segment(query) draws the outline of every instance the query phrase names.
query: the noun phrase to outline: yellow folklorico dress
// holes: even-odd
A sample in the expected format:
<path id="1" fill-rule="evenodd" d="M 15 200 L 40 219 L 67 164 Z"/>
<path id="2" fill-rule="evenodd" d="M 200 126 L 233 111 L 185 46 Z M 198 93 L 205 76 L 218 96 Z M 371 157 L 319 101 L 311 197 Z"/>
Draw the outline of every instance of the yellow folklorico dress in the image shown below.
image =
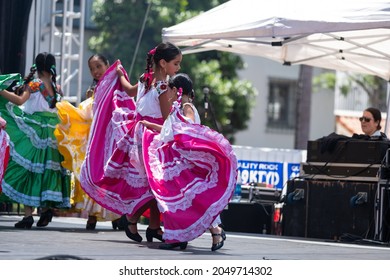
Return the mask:
<path id="1" fill-rule="evenodd" d="M 55 130 L 54 134 L 58 142 L 58 150 L 63 155 L 64 159 L 61 166 L 73 172 L 73 180 L 71 191 L 71 199 L 72 211 L 77 212 L 86 212 L 91 216 L 96 216 L 98 221 L 111 221 L 120 218 L 120 215 L 114 213 L 104 208 L 91 199 L 81 188 L 79 178 L 81 166 L 84 160 L 91 125 L 93 116 L 92 105 L 93 107 L 93 96 L 80 103 L 77 108 L 67 101 L 61 101 L 56 104 L 60 121 Z"/>

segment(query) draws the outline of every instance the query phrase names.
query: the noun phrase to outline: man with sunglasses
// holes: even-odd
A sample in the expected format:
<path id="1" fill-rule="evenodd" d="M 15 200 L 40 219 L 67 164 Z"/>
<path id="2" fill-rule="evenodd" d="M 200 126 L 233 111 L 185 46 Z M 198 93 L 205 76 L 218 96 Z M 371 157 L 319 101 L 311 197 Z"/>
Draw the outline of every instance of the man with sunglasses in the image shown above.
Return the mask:
<path id="1" fill-rule="evenodd" d="M 364 134 L 371 137 L 371 139 L 384 140 L 388 140 L 387 135 L 382 132 L 381 131 L 381 119 L 382 121 L 380 109 L 379 111 L 378 109 L 371 107 L 369 107 L 363 111 L 363 116 L 359 118 L 359 119 L 361 123 L 361 128 Z"/>

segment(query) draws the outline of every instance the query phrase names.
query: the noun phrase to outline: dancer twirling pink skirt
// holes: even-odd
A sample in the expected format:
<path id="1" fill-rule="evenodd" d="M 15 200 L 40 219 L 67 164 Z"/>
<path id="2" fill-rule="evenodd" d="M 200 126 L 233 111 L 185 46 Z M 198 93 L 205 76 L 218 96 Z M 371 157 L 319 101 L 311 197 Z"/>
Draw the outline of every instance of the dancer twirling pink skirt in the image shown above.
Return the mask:
<path id="1" fill-rule="evenodd" d="M 161 132 L 157 137 L 152 133 L 148 136 L 153 138 L 150 145 L 147 150 L 149 152 L 143 155 L 150 185 L 158 203 L 159 208 L 163 215 L 164 225 L 164 238 L 166 243 L 186 242 L 197 238 L 212 226 L 218 216 L 229 202 L 235 187 L 237 176 L 237 160 L 230 143 L 219 133 L 203 125 L 190 123 L 182 116 L 177 105 L 164 124 Z"/>
<path id="2" fill-rule="evenodd" d="M 135 212 L 154 197 L 151 191 L 143 166 L 140 167 L 138 159 L 143 153 L 139 150 L 140 144 L 135 136 L 138 123 L 135 111 L 135 101 L 123 91 L 115 69 L 121 61 L 116 61 L 106 72 L 97 85 L 95 93 L 95 102 L 93 106 L 94 119 L 91 127 L 90 136 L 84 163 L 81 169 L 80 180 L 82 187 L 87 194 L 102 206 L 116 213 L 130 215 Z"/>

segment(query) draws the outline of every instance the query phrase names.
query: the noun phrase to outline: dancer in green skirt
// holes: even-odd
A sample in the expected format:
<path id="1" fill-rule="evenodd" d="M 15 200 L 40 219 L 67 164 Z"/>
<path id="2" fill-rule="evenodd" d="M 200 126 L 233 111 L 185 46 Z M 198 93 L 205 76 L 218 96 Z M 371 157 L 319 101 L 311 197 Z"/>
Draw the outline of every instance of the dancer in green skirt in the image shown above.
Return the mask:
<path id="1" fill-rule="evenodd" d="M 53 212 L 52 208 L 70 208 L 70 173 L 61 166 L 62 156 L 58 151 L 57 141 L 54 135 L 54 131 L 59 121 L 57 113 L 56 104 L 61 98 L 60 89 L 56 82 L 56 64 L 55 57 L 49 53 L 39 53 L 35 59 L 35 63 L 31 68 L 30 74 L 25 78 L 23 83 L 14 93 L 6 90 L 0 91 L 0 116 L 7 121 L 6 131 L 10 138 L 10 157 L 2 184 L 3 193 L 13 201 L 25 205 L 25 217 L 15 224 L 15 228 L 31 228 L 34 222 L 32 215 L 34 207 L 43 208 L 37 226 L 44 227 L 52 220 Z M 33 77 L 37 72 L 37 78 Z"/>

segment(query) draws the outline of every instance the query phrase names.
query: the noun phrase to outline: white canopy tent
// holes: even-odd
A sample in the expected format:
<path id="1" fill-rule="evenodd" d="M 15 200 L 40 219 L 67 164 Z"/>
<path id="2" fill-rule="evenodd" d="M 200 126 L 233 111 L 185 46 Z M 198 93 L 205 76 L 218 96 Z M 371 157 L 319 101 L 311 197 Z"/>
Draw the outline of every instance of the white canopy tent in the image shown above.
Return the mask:
<path id="1" fill-rule="evenodd" d="M 266 57 L 286 64 L 305 64 L 318 67 L 346 71 L 352 71 L 381 76 L 386 80 L 390 80 L 390 1 L 376 0 L 320 0 L 276 0 L 272 1 L 250 0 L 232 0 L 186 21 L 171 27 L 163 29 L 162 34 L 163 41 L 169 41 L 180 46 L 187 46 L 184 53 L 212 50 L 218 50 Z"/>
<path id="2" fill-rule="evenodd" d="M 162 30 L 162 41 L 169 41 L 181 47 L 184 53 L 189 53 L 213 50 L 226 51 L 235 53 L 265 57 L 287 65 L 302 64 L 334 70 L 356 72 L 378 76 L 390 82 L 390 1 L 378 0 L 278 0 L 269 1 L 253 0 L 231 0 L 193 18 Z M 386 121 L 386 133 L 388 127 Z"/>

